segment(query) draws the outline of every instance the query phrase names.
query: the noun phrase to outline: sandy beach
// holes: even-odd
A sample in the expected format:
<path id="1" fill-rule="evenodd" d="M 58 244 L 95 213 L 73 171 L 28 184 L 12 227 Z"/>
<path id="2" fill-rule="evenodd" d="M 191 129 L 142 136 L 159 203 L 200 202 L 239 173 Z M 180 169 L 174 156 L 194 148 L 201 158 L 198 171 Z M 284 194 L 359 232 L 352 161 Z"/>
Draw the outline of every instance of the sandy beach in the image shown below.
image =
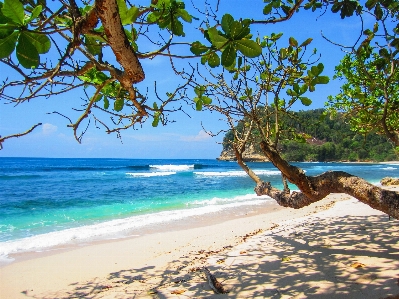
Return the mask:
<path id="1" fill-rule="evenodd" d="M 110 241 L 45 253 L 32 253 L 14 257 L 16 261 L 0 268 L 0 298 L 216 298 L 384 298 L 399 294 L 399 221 L 391 219 L 386 215 L 367 206 L 346 195 L 336 194 L 301 210 L 286 209 L 271 205 L 263 213 L 219 221 L 193 222 L 184 227 L 181 223 L 177 226 L 126 239 Z M 203 267 L 207 267 L 229 293 L 216 295 L 210 287 L 203 272 Z M 389 188 L 399 190 L 398 186 Z"/>

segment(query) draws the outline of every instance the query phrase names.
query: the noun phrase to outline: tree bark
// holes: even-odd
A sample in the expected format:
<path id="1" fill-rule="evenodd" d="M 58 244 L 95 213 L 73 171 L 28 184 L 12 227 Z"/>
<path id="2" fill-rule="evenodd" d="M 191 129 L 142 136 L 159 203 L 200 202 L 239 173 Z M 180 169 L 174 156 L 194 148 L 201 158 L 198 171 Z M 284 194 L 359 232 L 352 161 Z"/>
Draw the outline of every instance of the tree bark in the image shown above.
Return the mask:
<path id="1" fill-rule="evenodd" d="M 342 171 L 329 171 L 317 176 L 306 176 L 304 172 L 300 168 L 290 165 L 287 161 L 283 159 L 275 148 L 263 140 L 260 145 L 263 152 L 269 159 L 282 173 L 289 181 L 297 186 L 301 192 L 292 192 L 282 191 L 273 187 L 267 182 L 260 182 L 255 180 L 257 184 L 255 191 L 257 195 L 267 195 L 276 200 L 278 204 L 287 207 L 298 209 L 320 200 L 332 193 L 344 193 L 350 195 L 373 208 L 381 211 L 396 219 L 399 219 L 399 193 L 392 191 L 383 189 L 369 183 L 363 179 Z"/>
<path id="2" fill-rule="evenodd" d="M 103 25 L 108 42 L 119 64 L 123 67 L 123 70 L 116 75 L 116 79 L 120 82 L 124 89 L 128 91 L 130 99 L 138 111 L 138 121 L 140 121 L 143 117 L 148 115 L 144 107 L 137 100 L 136 93 L 132 85 L 144 81 L 145 75 L 139 60 L 126 35 L 122 25 L 118 7 L 116 0 L 96 0 L 96 7 L 97 13 Z"/>
<path id="3" fill-rule="evenodd" d="M 129 42 L 127 38 L 122 25 L 116 0 L 97 0 L 96 5 L 97 13 L 103 25 L 108 41 L 117 60 L 124 69 L 124 71 L 119 80 L 126 89 L 126 87 L 144 80 L 145 76 L 144 72 L 135 52 Z"/>

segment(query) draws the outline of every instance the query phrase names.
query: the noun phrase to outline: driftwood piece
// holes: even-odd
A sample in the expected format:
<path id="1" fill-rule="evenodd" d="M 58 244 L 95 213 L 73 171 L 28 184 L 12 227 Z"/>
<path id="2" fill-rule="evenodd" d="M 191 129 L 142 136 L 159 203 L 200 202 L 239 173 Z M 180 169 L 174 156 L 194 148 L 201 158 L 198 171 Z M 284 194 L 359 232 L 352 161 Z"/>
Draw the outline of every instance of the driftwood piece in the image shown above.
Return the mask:
<path id="1" fill-rule="evenodd" d="M 223 285 L 223 284 L 219 282 L 213 274 L 212 275 L 208 268 L 204 267 L 203 270 L 203 271 L 205 274 L 209 285 L 213 291 L 217 294 L 224 294 L 229 292 Z"/>

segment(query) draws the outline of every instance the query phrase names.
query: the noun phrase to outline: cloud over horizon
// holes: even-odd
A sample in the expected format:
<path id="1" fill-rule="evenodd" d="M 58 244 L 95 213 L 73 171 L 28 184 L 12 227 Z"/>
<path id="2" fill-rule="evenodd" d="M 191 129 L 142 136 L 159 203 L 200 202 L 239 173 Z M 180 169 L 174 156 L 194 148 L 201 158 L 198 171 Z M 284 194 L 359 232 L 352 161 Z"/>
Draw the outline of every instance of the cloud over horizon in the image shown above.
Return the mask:
<path id="1" fill-rule="evenodd" d="M 45 135 L 49 135 L 56 132 L 58 129 L 58 127 L 49 123 L 44 123 L 42 126 L 42 133 Z"/>

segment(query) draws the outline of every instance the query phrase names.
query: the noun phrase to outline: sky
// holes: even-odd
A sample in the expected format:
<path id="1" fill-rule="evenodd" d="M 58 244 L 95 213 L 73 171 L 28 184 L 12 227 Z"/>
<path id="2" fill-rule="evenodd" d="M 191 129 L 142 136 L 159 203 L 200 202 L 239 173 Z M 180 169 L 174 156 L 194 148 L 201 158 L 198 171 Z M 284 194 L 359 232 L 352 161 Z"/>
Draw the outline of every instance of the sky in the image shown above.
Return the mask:
<path id="1" fill-rule="evenodd" d="M 31 133 L 20 138 L 8 139 L 3 145 L 3 150 L 0 150 L 0 157 L 87 157 L 134 158 L 140 159 L 159 158 L 181 159 L 190 158 L 214 159 L 221 154 L 223 134 L 212 138 L 206 131 L 216 132 L 228 129 L 220 115 L 206 111 L 197 112 L 190 107 L 185 107 L 185 113 L 178 112 L 170 116 L 175 122 L 153 128 L 150 119 L 142 127 L 123 131 L 120 139 L 114 134 L 109 135 L 92 124 L 84 136 L 81 145 L 75 140 L 71 128 L 67 127 L 68 121 L 62 116 L 48 112 L 58 111 L 68 115 L 78 115 L 72 109 L 81 106 L 82 89 L 78 92 L 72 92 L 44 99 L 37 99 L 15 106 L 0 99 L 0 135 L 3 136 L 23 132 L 38 122 L 43 124 Z M 359 19 L 355 18 L 341 20 L 338 14 L 327 13 L 322 16 L 318 13 L 305 12 L 296 15 L 289 21 L 274 25 L 262 25 L 250 27 L 252 33 L 258 32 L 260 36 L 269 35 L 273 32 L 283 32 L 286 40 L 293 35 L 300 43 L 311 36 L 314 40 L 311 46 L 316 47 L 322 56 L 321 60 L 325 66 L 325 75 L 333 76 L 335 67 L 344 54 L 339 48 L 323 39 L 321 33 L 338 43 L 350 44 L 359 37 L 360 27 Z M 152 91 L 156 80 L 159 94 L 163 95 L 167 91 L 181 83 L 170 67 L 168 59 L 162 58 L 141 61 L 146 77 L 145 81 L 137 85 L 140 90 L 148 88 L 151 102 L 151 96 L 156 100 Z M 220 0 L 219 13 L 228 12 L 236 18 L 262 18 L 263 1 L 250 1 L 228 0 Z M 319 86 L 316 92 L 308 95 L 314 101 L 310 107 L 296 107 L 296 109 L 313 109 L 323 107 L 328 95 L 335 94 L 339 91 L 340 82 L 332 81 L 327 85 Z M 199 37 L 199 32 L 194 23 L 193 29 L 186 31 L 186 38 Z M 0 82 L 12 72 L 2 64 L 0 74 Z M 200 62 L 198 60 L 176 62 L 177 68 Z M 191 1 L 186 1 L 187 7 L 194 16 L 197 12 L 191 8 Z M 200 4 L 204 2 L 197 0 L 193 3 Z"/>

